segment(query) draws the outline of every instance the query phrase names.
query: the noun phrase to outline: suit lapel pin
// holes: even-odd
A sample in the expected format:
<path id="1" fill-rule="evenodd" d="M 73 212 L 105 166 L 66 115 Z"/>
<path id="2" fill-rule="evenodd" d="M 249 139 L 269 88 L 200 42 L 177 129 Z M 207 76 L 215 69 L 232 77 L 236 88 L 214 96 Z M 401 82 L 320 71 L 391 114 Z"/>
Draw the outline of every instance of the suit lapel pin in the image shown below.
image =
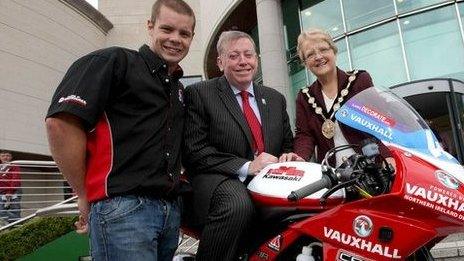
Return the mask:
<path id="1" fill-rule="evenodd" d="M 265 105 L 266 105 L 266 101 L 263 97 L 262 99 L 262 104 Z"/>

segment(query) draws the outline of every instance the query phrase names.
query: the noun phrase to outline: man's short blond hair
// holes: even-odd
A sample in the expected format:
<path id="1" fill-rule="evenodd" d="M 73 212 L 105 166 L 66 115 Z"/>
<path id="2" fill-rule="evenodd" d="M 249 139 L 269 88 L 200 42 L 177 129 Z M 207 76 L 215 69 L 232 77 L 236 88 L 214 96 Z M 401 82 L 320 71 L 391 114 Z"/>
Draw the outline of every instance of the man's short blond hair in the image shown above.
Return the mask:
<path id="1" fill-rule="evenodd" d="M 320 29 L 315 28 L 305 31 L 301 32 L 299 36 L 298 35 L 297 46 L 297 52 L 299 57 L 303 62 L 305 59 L 303 51 L 303 48 L 307 47 L 305 45 L 307 42 L 316 40 L 317 41 L 323 41 L 327 43 L 334 52 L 336 54 L 338 53 L 338 49 L 335 44 L 330 35 L 325 31 Z"/>
<path id="2" fill-rule="evenodd" d="M 226 31 L 222 32 L 219 38 L 216 46 L 218 55 L 219 56 L 223 54 L 227 45 L 232 42 L 236 40 L 244 38 L 249 39 L 253 46 L 255 54 L 257 52 L 256 49 L 256 45 L 254 41 L 250 35 L 244 32 L 231 30 L 232 31 Z"/>

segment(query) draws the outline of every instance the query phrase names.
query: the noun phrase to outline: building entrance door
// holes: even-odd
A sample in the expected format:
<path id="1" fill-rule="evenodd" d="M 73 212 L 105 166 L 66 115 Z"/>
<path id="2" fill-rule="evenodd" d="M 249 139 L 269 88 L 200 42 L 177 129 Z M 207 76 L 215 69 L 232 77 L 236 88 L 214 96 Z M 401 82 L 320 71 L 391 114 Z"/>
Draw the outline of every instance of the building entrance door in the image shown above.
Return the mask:
<path id="1" fill-rule="evenodd" d="M 428 80 L 416 81 L 395 86 L 391 88 L 393 92 L 402 97 L 415 108 L 418 113 L 426 120 L 438 139 L 442 144 L 445 150 L 457 158 L 462 163 L 464 163 L 464 135 L 462 127 L 462 123 L 464 123 L 464 82 L 451 79 L 430 79 Z"/>

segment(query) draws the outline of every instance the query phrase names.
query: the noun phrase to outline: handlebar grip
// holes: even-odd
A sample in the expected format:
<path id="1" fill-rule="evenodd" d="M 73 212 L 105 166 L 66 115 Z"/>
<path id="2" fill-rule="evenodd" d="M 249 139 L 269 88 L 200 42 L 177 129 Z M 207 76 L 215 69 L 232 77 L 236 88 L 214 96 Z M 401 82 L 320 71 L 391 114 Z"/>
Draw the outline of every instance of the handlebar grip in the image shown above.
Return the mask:
<path id="1" fill-rule="evenodd" d="M 330 188 L 332 187 L 332 183 L 329 177 L 325 175 L 323 175 L 321 179 L 315 182 L 301 188 L 295 191 L 292 191 L 288 197 L 286 198 L 290 201 L 295 201 L 306 197 L 321 190 L 325 188 Z"/>

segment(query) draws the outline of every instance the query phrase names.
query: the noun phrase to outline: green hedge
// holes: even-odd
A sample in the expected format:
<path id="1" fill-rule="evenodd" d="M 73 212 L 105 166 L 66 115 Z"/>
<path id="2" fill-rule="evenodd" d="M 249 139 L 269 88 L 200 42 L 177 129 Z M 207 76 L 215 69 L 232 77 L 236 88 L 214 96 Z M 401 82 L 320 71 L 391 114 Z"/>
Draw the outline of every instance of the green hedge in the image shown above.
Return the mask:
<path id="1" fill-rule="evenodd" d="M 13 260 L 33 252 L 42 246 L 75 229 L 73 223 L 77 220 L 77 217 L 39 217 L 33 219 L 30 221 L 19 227 L 8 230 L 4 232 L 0 233 L 0 260 Z"/>

